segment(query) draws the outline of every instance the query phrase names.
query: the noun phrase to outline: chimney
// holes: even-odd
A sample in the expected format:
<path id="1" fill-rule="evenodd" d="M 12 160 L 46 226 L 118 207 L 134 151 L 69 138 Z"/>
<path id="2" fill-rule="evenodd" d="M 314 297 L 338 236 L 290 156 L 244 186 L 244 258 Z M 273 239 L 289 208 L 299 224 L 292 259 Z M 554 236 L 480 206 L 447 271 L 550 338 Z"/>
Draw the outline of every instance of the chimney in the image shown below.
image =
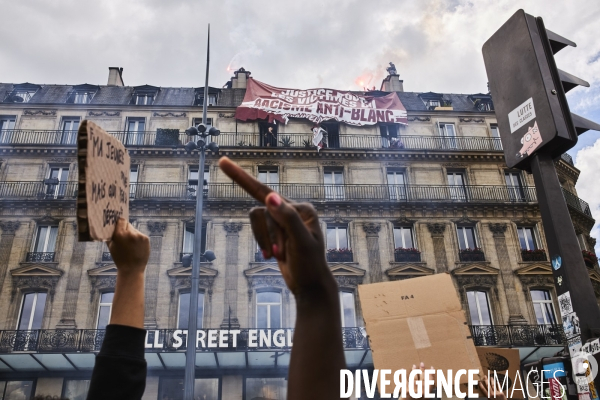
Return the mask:
<path id="1" fill-rule="evenodd" d="M 247 79 L 250 77 L 251 73 L 250 71 L 246 71 L 243 67 L 238 70 L 234 72 L 234 77 L 230 78 L 232 83 L 231 87 L 235 89 L 237 88 L 244 89 L 247 87 Z"/>
<path id="2" fill-rule="evenodd" d="M 107 85 L 110 86 L 124 86 L 124 83 L 122 77 L 123 68 L 115 67 L 109 67 L 109 75 Z"/>
<path id="3" fill-rule="evenodd" d="M 404 92 L 403 85 L 403 80 L 400 80 L 398 74 L 390 74 L 382 81 L 381 90 L 388 92 Z"/>

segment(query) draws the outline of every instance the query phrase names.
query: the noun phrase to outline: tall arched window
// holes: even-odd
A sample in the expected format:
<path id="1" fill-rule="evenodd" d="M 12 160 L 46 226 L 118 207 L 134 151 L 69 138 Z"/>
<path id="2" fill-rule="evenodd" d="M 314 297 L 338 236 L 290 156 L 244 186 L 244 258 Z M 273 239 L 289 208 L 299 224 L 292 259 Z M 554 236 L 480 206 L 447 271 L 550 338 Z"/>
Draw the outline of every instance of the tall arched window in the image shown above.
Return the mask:
<path id="1" fill-rule="evenodd" d="M 106 328 L 110 321 L 110 317 L 112 312 L 112 304 L 114 296 L 114 292 L 105 292 L 101 294 L 98 312 L 97 325 L 97 329 L 106 329 Z"/>
<path id="2" fill-rule="evenodd" d="M 282 297 L 280 292 L 270 291 L 264 291 L 262 292 L 258 292 L 256 298 L 256 316 L 257 328 L 268 328 L 277 329 L 282 327 Z"/>
<path id="3" fill-rule="evenodd" d="M 488 297 L 487 293 L 483 291 L 467 291 L 467 297 L 471 321 L 471 325 L 492 325 L 492 319 Z"/>
<path id="4" fill-rule="evenodd" d="M 33 292 L 24 294 L 21 307 L 17 329 L 20 330 L 32 330 L 41 329 L 42 325 L 43 317 L 47 295 L 45 292 Z"/>

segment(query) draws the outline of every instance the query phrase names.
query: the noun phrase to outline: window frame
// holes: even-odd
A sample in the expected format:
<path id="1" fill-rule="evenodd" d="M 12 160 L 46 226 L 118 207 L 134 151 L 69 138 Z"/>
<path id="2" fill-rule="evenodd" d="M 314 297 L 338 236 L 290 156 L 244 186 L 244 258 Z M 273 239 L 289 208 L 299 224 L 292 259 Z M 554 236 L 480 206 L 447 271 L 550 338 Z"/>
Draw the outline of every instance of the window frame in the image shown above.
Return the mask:
<path id="1" fill-rule="evenodd" d="M 394 225 L 392 230 L 394 245 L 394 249 L 399 248 L 411 248 L 418 249 L 418 246 L 416 242 L 416 237 L 414 229 L 414 225 Z M 403 230 L 409 230 L 412 243 L 411 247 L 404 246 L 405 238 Z M 398 243 L 396 241 L 396 230 L 401 229 L 400 236 L 402 238 L 403 246 L 398 246 Z"/>
<path id="2" fill-rule="evenodd" d="M 477 308 L 477 315 L 480 323 L 482 321 L 482 317 L 481 306 L 479 298 L 476 293 L 484 293 L 486 302 L 489 314 L 490 325 L 494 325 L 494 321 L 492 308 L 488 291 L 477 288 L 471 288 L 466 290 L 465 296 L 467 297 L 467 305 L 469 309 L 469 317 L 471 325 L 482 326 L 487 326 L 482 324 L 475 324 L 471 317 L 471 305 L 469 302 L 469 293 L 475 293 L 475 301 Z"/>
<path id="3" fill-rule="evenodd" d="M 202 123 L 203 118 L 201 117 L 196 117 L 192 118 L 192 125 L 195 126 L 196 126 Z M 207 125 L 211 126 L 215 126 L 213 124 L 213 118 L 211 117 L 207 117 Z"/>
<path id="4" fill-rule="evenodd" d="M 538 234 L 536 226 L 528 225 L 517 225 L 517 238 L 519 242 L 520 249 L 524 251 L 543 250 L 540 246 L 541 241 Z M 527 229 L 531 230 L 531 234 L 533 242 L 534 248 L 532 249 L 529 248 L 529 244 L 526 236 L 524 235 L 525 248 L 522 247 L 521 240 L 520 231 Z"/>
<path id="5" fill-rule="evenodd" d="M 461 251 L 469 249 L 473 250 L 474 249 L 480 249 L 482 248 L 479 242 L 477 229 L 476 225 L 460 224 L 462 225 L 456 225 L 456 231 L 459 251 Z M 468 239 L 466 235 L 466 229 L 472 229 L 473 240 L 475 248 L 466 247 L 465 249 L 461 248 L 460 235 L 459 230 L 462 230 L 463 234 L 463 239 L 466 245 L 468 245 Z"/>
<path id="6" fill-rule="evenodd" d="M 0 380 L 0 398 L 5 399 L 6 397 L 6 391 L 8 387 L 8 383 L 11 382 L 29 382 L 31 383 L 31 387 L 29 395 L 33 397 L 36 389 L 37 381 L 37 379 L 33 378 L 35 379 L 28 380 L 24 379 L 25 380 L 5 379 Z M 1 384 L 3 383 L 5 384 L 2 388 Z"/>
<path id="7" fill-rule="evenodd" d="M 280 184 L 279 167 L 277 166 L 258 166 L 257 171 L 257 178 L 260 182 L 265 184 L 269 186 L 276 186 Z M 261 173 L 266 174 L 266 182 L 263 182 L 260 177 Z M 270 179 L 273 172 L 276 176 L 276 182 L 270 182 L 271 179 Z"/>
<path id="8" fill-rule="evenodd" d="M 109 307 L 109 309 L 107 327 L 109 323 L 110 325 L 110 321 L 112 313 L 112 308 L 114 301 L 114 295 L 115 291 L 113 290 L 107 290 L 99 293 L 98 302 L 98 307 L 95 326 L 97 330 L 104 329 L 106 329 L 106 327 L 102 328 L 99 328 L 99 322 L 100 314 L 102 307 Z M 107 294 L 112 292 L 113 296 L 113 300 L 109 303 L 102 303 L 102 295 Z"/>
<path id="9" fill-rule="evenodd" d="M 283 317 L 283 294 L 281 289 L 270 287 L 272 288 L 265 288 L 257 290 L 255 294 L 256 298 L 255 303 L 255 324 L 257 329 L 283 329 L 284 322 Z M 264 302 L 260 303 L 259 300 L 259 293 L 276 293 L 279 297 L 279 303 Z M 271 307 L 279 304 L 279 317 L 280 327 L 271 327 Z M 267 327 L 260 327 L 258 322 L 259 314 L 259 306 L 264 306 L 267 305 Z"/>
<path id="10" fill-rule="evenodd" d="M 51 229 L 55 227 L 56 229 L 56 234 L 54 244 L 54 249 L 53 253 L 56 253 L 56 247 L 58 240 L 58 234 L 59 224 L 40 224 L 42 225 L 37 225 L 32 243 L 30 252 L 35 253 L 52 253 L 47 251 L 49 242 L 51 235 Z M 39 237 L 41 233 L 41 229 L 45 227 L 49 228 L 48 232 L 44 240 L 43 251 L 37 251 L 37 247 Z"/>
<path id="11" fill-rule="evenodd" d="M 41 317 L 42 321 L 39 328 L 34 329 L 43 329 L 44 317 L 46 310 L 45 308 L 47 304 L 48 298 L 48 294 L 46 291 L 38 290 L 33 290 L 31 291 L 26 291 L 22 292 L 21 301 L 18 314 L 17 322 L 15 330 L 20 331 L 31 331 L 34 318 L 39 295 L 39 294 L 43 293 L 45 295 L 44 304 Z M 19 329 L 20 327 L 23 314 L 23 308 L 25 304 L 25 300 L 26 296 L 33 294 L 35 296 L 32 305 L 27 329 Z"/>
<path id="12" fill-rule="evenodd" d="M 149 106 L 153 105 L 155 100 L 156 94 L 155 92 L 137 92 L 134 94 L 135 98 L 134 105 L 145 105 Z M 142 97 L 144 100 L 143 102 L 139 102 Z"/>
<path id="13" fill-rule="evenodd" d="M 548 325 L 555 326 L 559 324 L 557 316 L 554 301 L 553 291 L 546 288 L 530 288 L 529 293 L 531 301 L 534 314 L 535 321 L 537 325 Z M 535 306 L 537 304 L 543 305 L 545 304 L 549 304 L 551 308 L 554 321 L 554 323 L 549 323 L 539 324 Z M 549 300 L 534 300 L 533 295 L 533 291 L 547 293 L 549 297 Z M 543 311 L 543 315 L 544 322 L 547 322 L 547 314 Z M 543 310 L 546 310 L 545 306 L 540 308 Z"/>
<path id="14" fill-rule="evenodd" d="M 201 319 L 197 319 L 197 329 L 203 329 L 204 325 L 204 321 L 206 306 L 206 294 L 203 289 L 199 289 L 198 295 L 198 301 L 200 304 L 200 300 L 202 300 L 202 306 L 201 308 L 199 303 L 198 309 L 202 309 Z M 191 298 L 191 289 L 189 290 L 180 290 L 178 294 L 177 308 L 176 329 L 180 329 L 185 330 L 189 329 L 189 314 L 188 317 L 188 327 L 184 328 L 180 326 L 181 310 L 181 305 L 182 295 L 189 295 Z M 189 307 L 188 309 L 188 315 L 189 313 Z"/>
<path id="15" fill-rule="evenodd" d="M 356 299 L 356 295 L 354 290 L 340 288 L 338 292 L 339 297 L 340 305 L 341 318 L 342 328 L 352 328 L 357 327 L 357 322 Z M 354 323 L 351 327 L 346 325 L 345 316 L 345 311 L 343 299 L 343 293 L 352 295 L 352 318 Z"/>
<path id="16" fill-rule="evenodd" d="M 327 224 L 326 229 L 326 236 L 325 234 L 326 242 L 326 250 L 334 249 L 338 250 L 346 248 L 347 249 L 351 249 L 350 243 L 349 226 L 346 224 Z M 336 240 L 336 247 L 329 247 L 329 242 L 327 239 L 330 229 L 335 229 L 336 233 L 335 232 Z M 340 247 L 339 244 L 340 240 L 339 233 L 339 229 L 344 229 L 346 233 L 346 247 Z"/>

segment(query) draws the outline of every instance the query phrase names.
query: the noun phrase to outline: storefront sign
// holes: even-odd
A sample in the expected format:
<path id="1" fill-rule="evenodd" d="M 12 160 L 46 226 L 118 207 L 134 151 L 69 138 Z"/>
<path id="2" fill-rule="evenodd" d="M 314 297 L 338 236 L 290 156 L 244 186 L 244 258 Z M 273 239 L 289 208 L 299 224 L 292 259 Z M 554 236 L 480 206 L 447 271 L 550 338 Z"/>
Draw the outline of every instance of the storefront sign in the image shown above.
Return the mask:
<path id="1" fill-rule="evenodd" d="M 279 88 L 268 85 L 250 78 L 247 83 L 247 87 L 243 103 L 236 109 L 236 118 L 243 121 L 269 118 L 269 122 L 277 120 L 285 124 L 291 118 L 303 118 L 317 124 L 327 120 L 333 120 L 356 126 L 374 125 L 378 123 L 396 123 L 407 124 L 407 113 L 396 93 L 391 93 L 384 96 L 376 97 L 354 92 L 320 88 L 303 90 Z"/>
<path id="2" fill-rule="evenodd" d="M 246 348 L 251 348 L 288 349 L 292 347 L 293 329 L 253 329 L 243 330 L 211 329 L 200 329 L 197 331 L 196 346 L 197 349 L 237 348 L 238 346 Z M 152 330 L 148 330 L 146 334 L 145 349 L 162 349 L 166 347 L 176 349 L 187 347 L 187 330 L 176 330 L 170 331 Z"/>

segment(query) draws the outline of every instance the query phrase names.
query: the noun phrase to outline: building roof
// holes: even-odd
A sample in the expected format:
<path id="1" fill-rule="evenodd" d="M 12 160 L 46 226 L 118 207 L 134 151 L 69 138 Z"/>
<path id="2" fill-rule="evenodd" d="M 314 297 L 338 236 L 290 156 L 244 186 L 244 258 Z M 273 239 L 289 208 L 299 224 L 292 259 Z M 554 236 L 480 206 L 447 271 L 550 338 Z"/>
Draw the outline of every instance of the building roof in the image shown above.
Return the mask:
<path id="1" fill-rule="evenodd" d="M 104 86 L 98 86 L 99 89 L 89 104 L 94 105 L 129 105 L 135 91 L 149 86 Z M 158 106 L 190 106 L 194 104 L 195 95 L 201 88 L 188 87 L 184 88 L 159 87 L 153 105 Z M 37 91 L 28 104 L 56 104 L 67 103 L 68 93 L 82 85 L 41 85 L 41 89 Z M 224 107 L 237 107 L 242 103 L 246 89 L 220 88 L 209 87 L 209 93 L 219 93 L 217 100 L 217 106 Z M 430 111 L 419 95 L 428 94 L 423 92 L 396 92 L 408 112 Z M 465 112 L 478 112 L 468 94 L 441 94 L 445 100 L 450 100 L 454 111 Z M 16 84 L 6 83 L 0 83 L 0 101 L 3 101 L 14 88 Z"/>

